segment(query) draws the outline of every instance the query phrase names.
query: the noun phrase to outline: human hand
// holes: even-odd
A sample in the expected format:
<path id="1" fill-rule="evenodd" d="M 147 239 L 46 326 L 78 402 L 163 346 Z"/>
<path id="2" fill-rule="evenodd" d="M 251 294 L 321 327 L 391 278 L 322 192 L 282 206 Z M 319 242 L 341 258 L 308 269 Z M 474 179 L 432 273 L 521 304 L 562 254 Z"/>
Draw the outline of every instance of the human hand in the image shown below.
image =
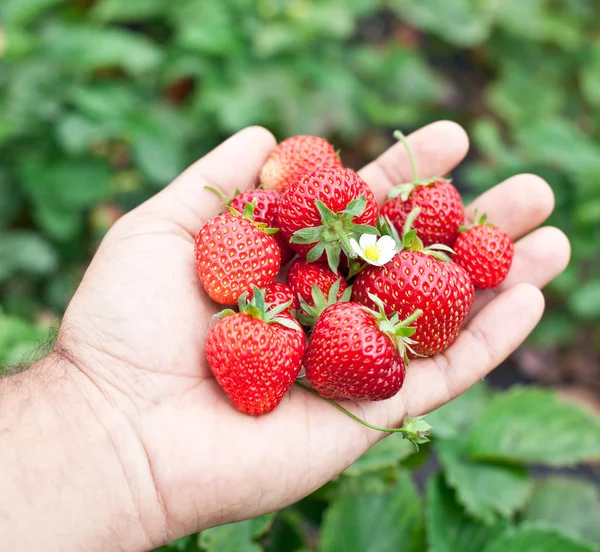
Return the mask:
<path id="1" fill-rule="evenodd" d="M 249 518 L 286 506 L 309 494 L 346 468 L 383 435 L 353 421 L 321 399 L 296 386 L 273 412 L 257 418 L 240 413 L 213 379 L 202 348 L 214 314 L 221 309 L 204 294 L 194 270 L 193 238 L 204 222 L 221 211 L 224 205 L 205 186 L 219 187 L 226 195 L 255 184 L 259 170 L 276 142 L 266 130 L 252 127 L 240 132 L 192 166 L 163 191 L 118 221 L 105 237 L 65 315 L 55 350 L 85 376 L 78 384 L 97 417 L 107 425 L 125 476 L 119 484 L 134 483 L 129 513 L 143 525 L 152 546 L 213 525 Z M 565 235 L 555 228 L 534 229 L 553 211 L 553 192 L 543 180 L 533 175 L 518 175 L 485 193 L 466 210 L 470 217 L 476 207 L 517 240 L 514 261 L 506 281 L 497 289 L 478 293 L 469 323 L 453 346 L 440 356 L 412 361 L 401 393 L 387 401 L 345 405 L 353 412 L 373 424 L 390 427 L 399 426 L 405 417 L 423 415 L 462 393 L 500 363 L 524 340 L 543 314 L 543 298 L 539 290 L 563 270 L 569 259 L 569 245 Z M 450 172 L 465 156 L 469 143 L 463 130 L 454 123 L 440 122 L 425 127 L 408 137 L 423 178 Z M 380 201 L 392 185 L 410 180 L 410 166 L 402 144 L 396 144 L 360 172 Z"/>

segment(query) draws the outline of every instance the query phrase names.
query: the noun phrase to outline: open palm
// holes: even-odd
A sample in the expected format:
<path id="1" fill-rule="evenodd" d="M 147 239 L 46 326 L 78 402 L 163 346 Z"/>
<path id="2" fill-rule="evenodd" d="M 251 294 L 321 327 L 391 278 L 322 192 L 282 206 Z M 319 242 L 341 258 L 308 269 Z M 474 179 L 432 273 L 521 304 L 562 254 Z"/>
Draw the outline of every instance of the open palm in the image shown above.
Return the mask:
<path id="1" fill-rule="evenodd" d="M 258 172 L 276 142 L 264 128 L 248 128 L 233 137 L 191 167 L 163 191 L 117 222 L 103 241 L 65 315 L 58 342 L 59 349 L 93 381 L 93 398 L 114 421 L 114 440 L 128 470 L 136 470 L 136 488 L 132 490 L 143 523 L 151 529 L 153 545 L 216 524 L 252 517 L 284 506 L 303 497 L 345 469 L 383 435 L 349 419 L 326 402 L 299 388 L 294 388 L 273 413 L 254 418 L 238 412 L 213 379 L 202 348 L 218 306 L 210 301 L 199 285 L 194 269 L 193 238 L 203 223 L 223 209 L 217 197 L 203 188 L 207 183 L 228 193 L 255 185 Z M 443 356 L 411 362 L 403 390 L 394 398 L 376 403 L 348 404 L 348 408 L 373 424 L 392 426 L 400 424 L 404 417 L 424 414 L 459 395 L 496 366 L 519 345 L 538 322 L 543 312 L 543 299 L 539 289 L 560 273 L 569 261 L 569 243 L 557 228 L 533 229 L 547 218 L 553 207 L 552 191 L 544 181 L 533 175 L 517 175 L 482 195 L 468 210 L 469 217 L 475 206 L 517 240 L 515 259 L 508 278 L 498 290 L 478 293 L 470 321 L 457 341 Z M 409 137 L 422 177 L 450 172 L 465 156 L 469 143 L 463 130 L 452 122 L 440 122 L 427 126 Z M 398 143 L 360 172 L 380 201 L 391 186 L 410 179 L 410 166 L 403 147 Z"/>

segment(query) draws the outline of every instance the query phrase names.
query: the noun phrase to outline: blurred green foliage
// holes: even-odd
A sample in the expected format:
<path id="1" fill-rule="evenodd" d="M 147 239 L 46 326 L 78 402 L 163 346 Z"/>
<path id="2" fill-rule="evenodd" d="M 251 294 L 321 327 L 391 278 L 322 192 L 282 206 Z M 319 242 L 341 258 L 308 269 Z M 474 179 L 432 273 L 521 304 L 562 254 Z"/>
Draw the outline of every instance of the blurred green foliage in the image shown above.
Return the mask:
<path id="1" fill-rule="evenodd" d="M 168 183 L 185 166 L 232 133 L 250 124 L 264 124 L 280 138 L 299 133 L 323 134 L 350 153 L 349 162 L 367 160 L 389 143 L 391 128 L 411 129 L 443 116 L 463 123 L 473 138 L 473 153 L 456 178 L 468 196 L 482 191 L 516 172 L 536 172 L 548 180 L 556 193 L 558 207 L 553 221 L 571 236 L 574 262 L 549 292 L 552 310 L 536 333 L 539 342 L 572 344 L 580 327 L 600 321 L 600 263 L 597 244 L 600 239 L 600 148 L 597 109 L 600 105 L 600 47 L 594 39 L 600 16 L 593 0 L 535 1 L 411 0 L 228 0 L 224 2 L 188 0 L 4 0 L 0 6 L 0 294 L 6 312 L 32 318 L 43 307 L 62 312 L 99 238 L 114 219 Z"/>

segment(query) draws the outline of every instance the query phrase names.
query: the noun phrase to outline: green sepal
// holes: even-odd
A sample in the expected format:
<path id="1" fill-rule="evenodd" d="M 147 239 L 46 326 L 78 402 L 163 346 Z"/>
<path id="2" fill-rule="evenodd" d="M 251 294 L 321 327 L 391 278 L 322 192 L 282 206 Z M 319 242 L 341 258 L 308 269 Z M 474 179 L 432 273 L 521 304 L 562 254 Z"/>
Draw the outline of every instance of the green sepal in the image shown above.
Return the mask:
<path id="1" fill-rule="evenodd" d="M 380 215 L 378 219 L 378 224 L 377 228 L 381 236 L 385 236 L 386 235 L 392 238 L 396 244 L 397 251 L 403 248 L 403 241 L 398 232 L 393 224 L 390 219 L 382 215 Z"/>
<path id="2" fill-rule="evenodd" d="M 344 210 L 334 213 L 322 200 L 315 200 L 315 206 L 321 217 L 322 225 L 298 230 L 290 239 L 291 243 L 306 245 L 315 244 L 307 255 L 307 262 L 316 262 L 325 252 L 328 264 L 332 271 L 337 272 L 342 251 L 349 258 L 357 257 L 351 246 L 350 237 L 356 238 L 365 233 L 379 235 L 378 229 L 372 226 L 353 223 L 353 219 L 362 214 L 365 210 L 367 201 L 365 196 L 361 195 L 349 202 Z"/>
<path id="3" fill-rule="evenodd" d="M 295 321 L 278 316 L 292 305 L 292 300 L 281 305 L 273 306 L 265 302 L 264 295 L 264 291 L 256 286 L 252 286 L 253 290 L 253 296 L 249 301 L 247 291 L 240 295 L 238 302 L 239 312 L 268 323 L 277 323 L 291 329 L 300 329 L 300 327 Z"/>
<path id="4" fill-rule="evenodd" d="M 411 193 L 417 186 L 415 183 L 404 183 L 393 187 L 388 194 L 388 200 L 392 200 L 400 197 L 401 201 L 405 202 L 408 200 Z"/>
<path id="5" fill-rule="evenodd" d="M 403 241 L 407 240 L 406 239 L 406 235 L 410 232 L 413 227 L 414 223 L 421 211 L 421 207 L 415 207 L 408 215 L 403 228 Z M 415 234 L 416 236 L 416 230 L 414 230 Z"/>
<path id="6" fill-rule="evenodd" d="M 341 302 L 349 302 L 351 297 L 352 290 L 351 286 L 347 287 L 338 300 L 337 296 L 341 285 L 342 278 L 341 277 L 330 287 L 327 298 L 318 286 L 314 284 L 311 291 L 313 301 L 313 305 L 308 304 L 302 297 L 299 297 L 300 309 L 297 314 L 296 318 L 303 326 L 312 327 L 318 318 L 327 307 L 333 304 Z"/>
<path id="7" fill-rule="evenodd" d="M 304 244 L 309 244 L 317 242 L 323 232 L 324 226 L 320 226 L 316 227 L 309 227 L 296 231 L 290 240 L 291 243 Z"/>
<path id="8" fill-rule="evenodd" d="M 268 227 L 266 223 L 261 222 L 257 222 L 253 220 L 254 216 L 254 212 L 256 207 L 256 201 L 252 200 L 254 201 L 249 202 L 244 205 L 244 211 L 245 212 L 241 213 L 236 209 L 230 206 L 228 201 L 227 206 L 229 212 L 235 216 L 238 216 L 246 219 L 252 222 L 254 226 L 262 231 L 267 234 L 274 234 L 278 232 L 280 228 Z M 210 187 L 207 187 L 213 191 L 217 190 Z M 235 190 L 238 192 L 240 190 Z"/>
<path id="9" fill-rule="evenodd" d="M 374 294 L 369 293 L 368 295 L 371 300 L 377 306 L 378 311 L 364 306 L 363 309 L 377 320 L 380 330 L 390 338 L 402 356 L 406 364 L 408 364 L 408 355 L 407 351 L 413 352 L 411 346 L 416 344 L 415 340 L 410 339 L 417 329 L 413 324 L 421 316 L 423 311 L 419 309 L 415 310 L 410 316 L 403 320 L 399 320 L 399 314 L 395 312 L 388 316 L 385 311 L 385 306 L 382 300 Z"/>
<path id="10" fill-rule="evenodd" d="M 214 315 L 215 318 L 220 319 L 235 314 L 235 313 L 236 312 L 231 309 L 225 309 Z"/>
<path id="11" fill-rule="evenodd" d="M 404 420 L 402 429 L 404 429 L 403 436 L 414 444 L 418 448 L 418 444 L 424 444 L 430 441 L 429 436 L 429 431 L 433 427 L 425 420 L 424 416 L 417 416 L 419 417 L 412 418 L 406 417 Z"/>
<path id="12" fill-rule="evenodd" d="M 306 261 L 309 263 L 318 261 L 321 257 L 325 251 L 325 246 L 326 244 L 322 242 L 318 242 L 314 247 L 309 250 L 306 257 Z"/>
<path id="13" fill-rule="evenodd" d="M 368 225 L 355 225 L 357 224 L 353 225 L 353 230 L 355 234 L 366 234 L 375 235 L 379 236 L 380 234 L 379 230 L 376 227 Z"/>
<path id="14" fill-rule="evenodd" d="M 481 215 L 481 217 L 478 216 L 478 211 L 479 210 L 475 209 L 474 214 L 474 219 L 473 224 L 469 226 L 465 225 L 459 226 L 459 232 L 464 232 L 469 230 L 475 227 L 484 225 L 492 227 L 496 227 L 497 226 L 487 221 L 487 214 L 485 213 Z"/>
<path id="15" fill-rule="evenodd" d="M 360 262 L 358 259 L 348 258 L 348 272 L 347 279 L 349 280 L 362 272 L 369 264 L 365 262 Z"/>

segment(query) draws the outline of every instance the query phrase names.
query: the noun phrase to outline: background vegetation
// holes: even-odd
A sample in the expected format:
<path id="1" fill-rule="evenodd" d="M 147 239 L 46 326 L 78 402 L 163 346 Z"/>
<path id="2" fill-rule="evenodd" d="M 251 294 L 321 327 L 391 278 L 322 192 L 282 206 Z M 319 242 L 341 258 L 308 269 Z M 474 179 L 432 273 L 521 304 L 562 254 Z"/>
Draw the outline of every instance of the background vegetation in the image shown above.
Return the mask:
<path id="1" fill-rule="evenodd" d="M 407 131 L 442 117 L 463 123 L 472 137 L 473 152 L 454 176 L 465 195 L 473 195 L 518 172 L 536 172 L 548 180 L 558 199 L 553 221 L 572 238 L 573 263 L 546 292 L 549 310 L 528 346 L 513 360 L 529 375 L 557 383 L 576 384 L 599 390 L 600 334 L 600 72 L 599 11 L 594 0 L 127 0 L 2 0 L 0 10 L 0 364 L 13 364 L 43 336 L 65 307 L 104 232 L 116 218 L 167 184 L 179 171 L 230 134 L 249 124 L 267 125 L 280 139 L 300 132 L 328 136 L 342 151 L 345 164 L 357 167 L 383 150 L 391 140 L 391 128 Z M 427 449 L 416 455 L 393 436 L 339 479 L 309 499 L 275 516 L 207 532 L 199 537 L 198 546 L 215 551 L 297 550 L 317 547 L 322 551 L 422 550 L 425 519 L 430 550 L 528 550 L 529 538 L 568 552 L 598 548 L 600 536 L 590 519 L 598 519 L 598 496 L 591 487 L 554 478 L 536 486 L 520 462 L 562 466 L 598 457 L 598 424 L 581 411 L 563 405 L 549 392 L 517 389 L 491 398 L 482 387 L 451 409 L 451 420 L 437 416 L 437 455 L 445 474 L 427 478 L 424 508 L 408 473 L 425 462 Z M 485 425 L 469 421 L 486 412 L 489 420 L 515 410 L 522 417 L 506 419 L 497 443 L 489 442 Z M 556 438 L 573 430 L 547 422 L 558 413 L 582 431 L 573 442 Z M 521 451 L 508 436 L 511 423 L 538 438 L 523 441 Z M 196 536 L 172 545 L 181 550 L 196 550 Z M 553 530 L 540 528 L 561 521 Z"/>

